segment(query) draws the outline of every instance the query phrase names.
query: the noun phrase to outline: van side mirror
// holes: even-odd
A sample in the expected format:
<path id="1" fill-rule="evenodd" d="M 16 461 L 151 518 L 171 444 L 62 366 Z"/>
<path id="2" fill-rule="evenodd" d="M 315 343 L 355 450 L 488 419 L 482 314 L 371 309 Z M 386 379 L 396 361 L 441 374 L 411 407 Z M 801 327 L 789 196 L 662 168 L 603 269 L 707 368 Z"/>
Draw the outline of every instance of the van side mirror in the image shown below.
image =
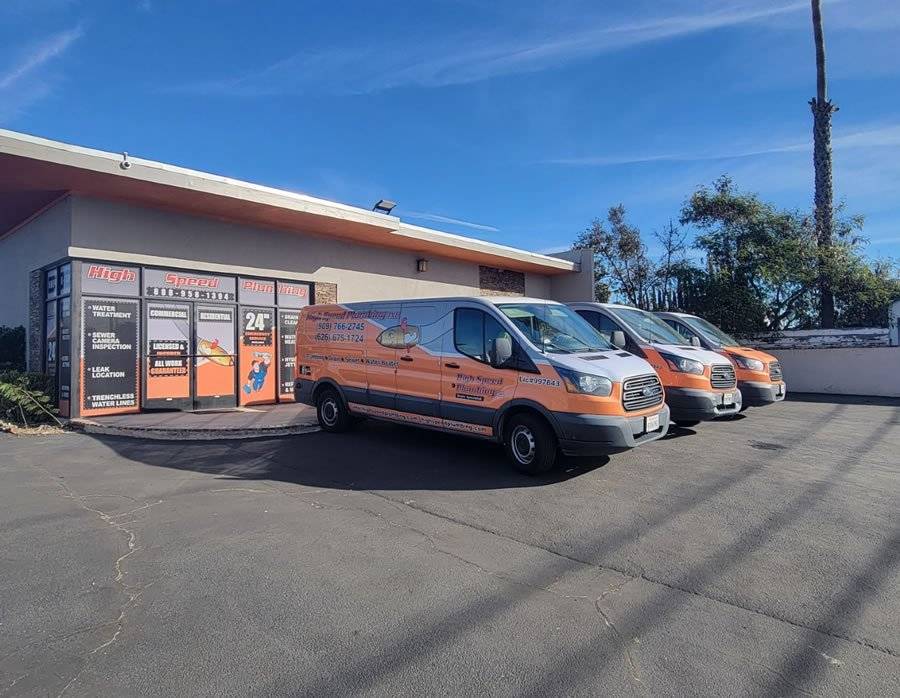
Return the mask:
<path id="1" fill-rule="evenodd" d="M 612 332 L 611 341 L 613 345 L 620 349 L 624 349 L 626 345 L 626 340 L 625 336 L 624 331 L 620 330 L 616 330 Z"/>
<path id="2" fill-rule="evenodd" d="M 692 335 L 690 340 L 691 344 L 695 347 L 700 347 L 701 343 L 698 336 L 694 335 Z"/>
<path id="3" fill-rule="evenodd" d="M 493 340 L 493 349 L 491 355 L 491 366 L 497 368 L 501 368 L 509 361 L 513 354 L 513 347 L 511 338 L 507 337 L 498 337 Z"/>

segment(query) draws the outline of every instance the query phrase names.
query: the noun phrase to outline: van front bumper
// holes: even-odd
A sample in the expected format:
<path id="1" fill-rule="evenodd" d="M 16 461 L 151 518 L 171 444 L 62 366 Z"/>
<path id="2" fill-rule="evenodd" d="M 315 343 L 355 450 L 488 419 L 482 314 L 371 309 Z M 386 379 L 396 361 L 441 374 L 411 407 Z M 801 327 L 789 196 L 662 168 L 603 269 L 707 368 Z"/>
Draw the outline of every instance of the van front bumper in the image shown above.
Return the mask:
<path id="1" fill-rule="evenodd" d="M 560 432 L 558 435 L 560 448 L 564 454 L 572 456 L 581 456 L 604 455 L 624 451 L 660 438 L 667 433 L 669 425 L 669 408 L 665 404 L 659 413 L 660 425 L 656 431 L 645 432 L 645 416 L 633 417 L 567 413 L 555 413 Z"/>
<path id="2" fill-rule="evenodd" d="M 753 406 L 761 406 L 784 400 L 787 393 L 786 383 L 774 383 L 750 381 L 742 381 L 738 383 L 746 405 Z M 779 386 L 782 388 L 780 396 L 778 390 Z"/>
<path id="3" fill-rule="evenodd" d="M 719 417 L 738 413 L 742 405 L 742 394 L 739 388 L 734 388 L 734 403 L 726 405 L 721 404 L 721 393 L 699 389 L 666 387 L 666 402 L 670 408 L 672 421 L 708 421 Z"/>

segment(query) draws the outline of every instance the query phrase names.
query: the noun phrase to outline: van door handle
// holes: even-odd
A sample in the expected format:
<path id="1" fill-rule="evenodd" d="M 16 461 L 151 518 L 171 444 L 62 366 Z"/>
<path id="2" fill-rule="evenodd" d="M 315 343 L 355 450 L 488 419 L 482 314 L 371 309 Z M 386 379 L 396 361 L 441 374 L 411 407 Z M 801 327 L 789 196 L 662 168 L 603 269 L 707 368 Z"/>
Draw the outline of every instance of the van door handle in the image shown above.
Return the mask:
<path id="1" fill-rule="evenodd" d="M 410 362 L 414 360 L 413 357 L 406 355 L 404 355 L 400 357 L 401 360 Z"/>
<path id="2" fill-rule="evenodd" d="M 449 363 L 445 363 L 445 367 L 453 369 L 459 369 L 460 367 L 461 366 L 457 363 L 453 362 L 447 362 Z"/>

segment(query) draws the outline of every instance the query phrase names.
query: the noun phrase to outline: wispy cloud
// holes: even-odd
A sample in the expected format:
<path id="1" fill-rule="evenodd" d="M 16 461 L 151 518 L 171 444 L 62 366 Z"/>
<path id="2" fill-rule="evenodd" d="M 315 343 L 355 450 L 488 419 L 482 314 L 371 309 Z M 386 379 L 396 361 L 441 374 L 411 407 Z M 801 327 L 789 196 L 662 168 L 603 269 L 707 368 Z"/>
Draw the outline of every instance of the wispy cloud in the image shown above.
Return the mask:
<path id="1" fill-rule="evenodd" d="M 424 38 L 405 44 L 394 36 L 389 46 L 373 44 L 296 53 L 262 68 L 244 73 L 180 86 L 178 91 L 239 96 L 254 96 L 299 93 L 316 90 L 347 94 L 376 92 L 399 87 L 439 87 L 472 83 L 503 76 L 540 71 L 639 45 L 755 22 L 802 11 L 808 13 L 809 3 L 804 1 L 744 0 L 706 5 L 706 10 L 618 23 L 609 17 L 579 17 L 578 24 L 558 28 L 555 32 L 547 33 L 538 29 L 523 37 L 495 33 Z"/>
<path id="2" fill-rule="evenodd" d="M 20 61 L 5 72 L 0 74 L 0 90 L 8 89 L 33 73 L 50 61 L 63 53 L 76 41 L 83 36 L 83 30 L 80 25 L 49 37 L 26 53 Z"/>
<path id="3" fill-rule="evenodd" d="M 52 81 L 42 75 L 48 63 L 64 54 L 84 33 L 83 26 L 79 25 L 50 36 L 24 52 L 16 63 L 0 72 L 0 119 L 7 120 L 19 116 L 26 108 L 49 95 L 52 91 Z"/>
<path id="4" fill-rule="evenodd" d="M 770 155 L 801 152 L 810 152 L 812 148 L 811 140 L 730 150 L 722 150 L 714 152 L 696 152 L 622 155 L 606 155 L 548 159 L 542 164 L 549 164 L 575 166 L 613 166 L 663 162 L 676 163 L 686 163 L 749 158 Z M 832 139 L 833 148 L 843 150 L 878 147 L 889 147 L 900 146 L 900 124 L 889 124 L 857 130 L 844 134 L 840 134 Z"/>
<path id="5" fill-rule="evenodd" d="M 499 228 L 493 226 L 430 213 L 413 211 L 407 211 L 402 214 L 402 218 L 409 218 L 413 219 L 459 226 L 472 229 L 489 232 L 499 232 Z"/>

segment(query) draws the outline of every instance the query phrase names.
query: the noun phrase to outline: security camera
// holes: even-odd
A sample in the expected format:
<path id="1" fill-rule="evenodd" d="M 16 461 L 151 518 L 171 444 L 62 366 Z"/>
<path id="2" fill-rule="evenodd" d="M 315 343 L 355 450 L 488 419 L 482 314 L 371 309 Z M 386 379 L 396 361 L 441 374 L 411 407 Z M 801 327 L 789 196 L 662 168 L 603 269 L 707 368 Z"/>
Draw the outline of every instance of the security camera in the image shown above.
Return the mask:
<path id="1" fill-rule="evenodd" d="M 128 153 L 123 151 L 123 159 L 120 163 L 120 168 L 124 170 L 130 169 L 131 165 L 130 161 L 128 159 Z"/>

